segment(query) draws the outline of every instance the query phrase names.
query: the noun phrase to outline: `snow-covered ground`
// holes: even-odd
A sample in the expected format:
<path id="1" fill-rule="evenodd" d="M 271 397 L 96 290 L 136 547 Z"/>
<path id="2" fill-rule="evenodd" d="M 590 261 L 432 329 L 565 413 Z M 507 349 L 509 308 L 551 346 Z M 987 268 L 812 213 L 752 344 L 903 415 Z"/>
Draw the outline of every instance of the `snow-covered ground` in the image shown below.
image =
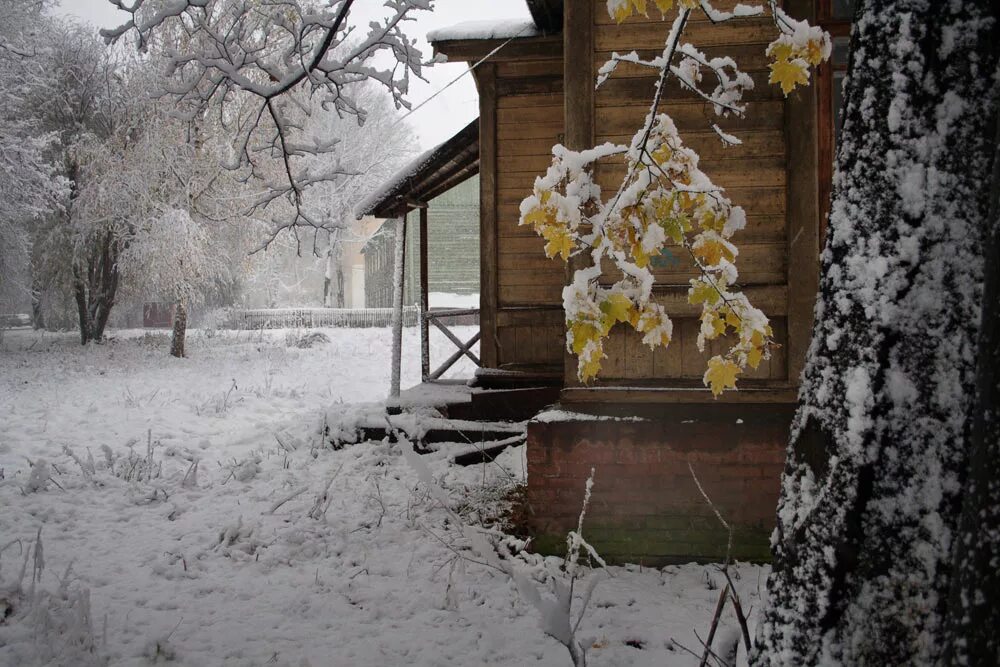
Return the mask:
<path id="1" fill-rule="evenodd" d="M 110 344 L 80 348 L 74 336 L 4 331 L 0 351 L 0 665 L 312 665 L 569 665 L 567 650 L 541 631 L 537 610 L 522 600 L 506 575 L 457 557 L 468 547 L 453 518 L 431 498 L 395 445 L 368 442 L 336 452 L 324 446 L 318 432 L 321 412 L 332 404 L 381 400 L 388 385 L 388 330 L 324 330 L 331 343 L 306 349 L 294 347 L 297 331 L 191 333 L 187 360 L 168 358 L 166 335 L 119 331 Z M 705 637 L 723 578 L 711 567 L 690 565 L 663 569 L 610 568 L 611 577 L 599 584 L 579 630 L 591 665 L 690 665 L 698 661 L 670 644 L 672 638 L 701 653 L 694 631 Z M 443 452 L 424 457 L 455 510 L 470 524 L 490 523 L 503 495 L 524 476 L 523 447 L 486 466 L 459 468 L 448 463 Z M 746 565 L 737 569 L 744 604 L 758 609 L 763 570 Z M 416 331 L 407 328 L 403 384 L 414 384 L 419 376 Z M 32 585 L 39 529 L 44 569 Z M 735 624 L 728 611 L 720 635 L 732 638 Z M 449 352 L 446 340 L 432 341 L 436 359 Z M 151 440 L 152 480 L 144 477 Z"/>

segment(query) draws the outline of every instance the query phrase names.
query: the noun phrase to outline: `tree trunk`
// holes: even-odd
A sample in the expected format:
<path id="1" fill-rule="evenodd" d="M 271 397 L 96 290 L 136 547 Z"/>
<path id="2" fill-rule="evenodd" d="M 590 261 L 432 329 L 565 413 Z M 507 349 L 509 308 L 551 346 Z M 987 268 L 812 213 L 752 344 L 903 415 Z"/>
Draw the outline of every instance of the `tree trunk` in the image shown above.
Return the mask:
<path id="1" fill-rule="evenodd" d="M 39 281 L 34 266 L 30 267 L 32 272 L 31 287 L 31 317 L 33 329 L 40 330 L 45 328 L 45 324 L 43 308 L 42 297 L 44 290 Z"/>
<path id="2" fill-rule="evenodd" d="M 179 358 L 185 357 L 185 344 L 187 320 L 187 314 L 186 307 L 183 301 L 178 300 L 175 307 L 170 355 Z"/>
<path id="3" fill-rule="evenodd" d="M 977 382 L 977 400 L 971 439 L 969 463 L 953 565 L 955 571 L 949 602 L 949 641 L 945 664 L 1000 665 L 1000 513 L 1000 236 L 1000 122 L 998 122 L 989 223 L 986 237 L 982 316 L 979 343 Z"/>
<path id="4" fill-rule="evenodd" d="M 86 345 L 91 339 L 91 327 L 90 312 L 88 307 L 86 286 L 74 268 L 74 278 L 73 289 L 74 297 L 77 307 L 80 336 L 82 345 Z"/>
<path id="5" fill-rule="evenodd" d="M 942 663 L 951 569 L 951 546 L 956 532 L 972 427 L 983 257 L 997 100 L 994 79 L 997 65 L 996 3 L 863 0 L 854 24 L 843 128 L 814 331 L 789 448 L 773 544 L 774 564 L 754 664 L 781 665 L 926 665 Z"/>

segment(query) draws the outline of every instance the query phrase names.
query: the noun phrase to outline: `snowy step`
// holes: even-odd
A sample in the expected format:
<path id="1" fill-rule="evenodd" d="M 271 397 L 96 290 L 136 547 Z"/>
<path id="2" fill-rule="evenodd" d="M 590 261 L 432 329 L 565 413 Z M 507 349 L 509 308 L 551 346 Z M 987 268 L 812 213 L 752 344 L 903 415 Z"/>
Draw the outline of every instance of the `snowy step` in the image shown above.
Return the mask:
<path id="1" fill-rule="evenodd" d="M 488 421 L 462 420 L 445 418 L 432 411 L 406 412 L 391 413 L 382 405 L 368 405 L 328 411 L 326 419 L 326 434 L 332 445 L 338 448 L 344 445 L 387 438 L 395 441 L 401 435 L 417 444 L 419 449 L 426 449 L 426 445 L 434 443 L 467 443 L 471 445 L 482 445 L 523 435 L 526 430 L 526 422 Z"/>
<path id="2" fill-rule="evenodd" d="M 456 465 L 467 466 L 490 462 L 494 460 L 508 447 L 517 446 L 525 442 L 527 434 L 521 434 L 504 439 L 455 451 L 450 458 Z"/>

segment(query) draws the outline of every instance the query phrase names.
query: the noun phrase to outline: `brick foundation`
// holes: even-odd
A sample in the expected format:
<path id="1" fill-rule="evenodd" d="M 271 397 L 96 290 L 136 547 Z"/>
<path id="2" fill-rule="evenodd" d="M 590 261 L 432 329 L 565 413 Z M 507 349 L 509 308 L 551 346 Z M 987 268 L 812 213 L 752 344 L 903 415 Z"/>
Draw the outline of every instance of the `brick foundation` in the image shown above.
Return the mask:
<path id="1" fill-rule="evenodd" d="M 773 528 L 792 406 L 767 404 L 714 405 L 692 420 L 693 411 L 679 405 L 665 407 L 653 418 L 641 421 L 593 420 L 532 421 L 528 428 L 528 460 L 527 522 L 539 552 L 564 554 L 566 533 L 576 527 L 587 477 L 595 468 L 595 486 L 582 533 L 609 562 L 637 562 L 650 565 L 693 561 L 718 561 L 724 558 L 728 536 L 697 489 L 688 467 L 689 462 L 709 497 L 734 529 L 733 557 L 742 560 L 769 560 L 769 537 Z"/>

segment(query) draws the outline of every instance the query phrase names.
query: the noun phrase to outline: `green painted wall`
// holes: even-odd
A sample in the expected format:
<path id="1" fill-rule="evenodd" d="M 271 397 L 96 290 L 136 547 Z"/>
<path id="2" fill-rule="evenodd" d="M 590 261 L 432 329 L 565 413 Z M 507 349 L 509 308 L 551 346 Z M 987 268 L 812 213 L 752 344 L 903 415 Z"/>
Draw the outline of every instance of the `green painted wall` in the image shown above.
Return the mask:
<path id="1" fill-rule="evenodd" d="M 431 292 L 447 292 L 461 294 L 474 294 L 479 292 L 479 176 L 474 176 L 428 203 L 428 216 L 429 288 Z M 371 307 L 391 307 L 391 266 L 393 234 L 386 229 L 379 229 L 366 247 L 366 306 Z M 407 217 L 406 280 L 404 291 L 404 304 L 419 303 L 419 211 L 412 211 Z M 389 262 L 388 271 L 384 261 L 372 261 L 375 254 L 382 254 Z"/>

